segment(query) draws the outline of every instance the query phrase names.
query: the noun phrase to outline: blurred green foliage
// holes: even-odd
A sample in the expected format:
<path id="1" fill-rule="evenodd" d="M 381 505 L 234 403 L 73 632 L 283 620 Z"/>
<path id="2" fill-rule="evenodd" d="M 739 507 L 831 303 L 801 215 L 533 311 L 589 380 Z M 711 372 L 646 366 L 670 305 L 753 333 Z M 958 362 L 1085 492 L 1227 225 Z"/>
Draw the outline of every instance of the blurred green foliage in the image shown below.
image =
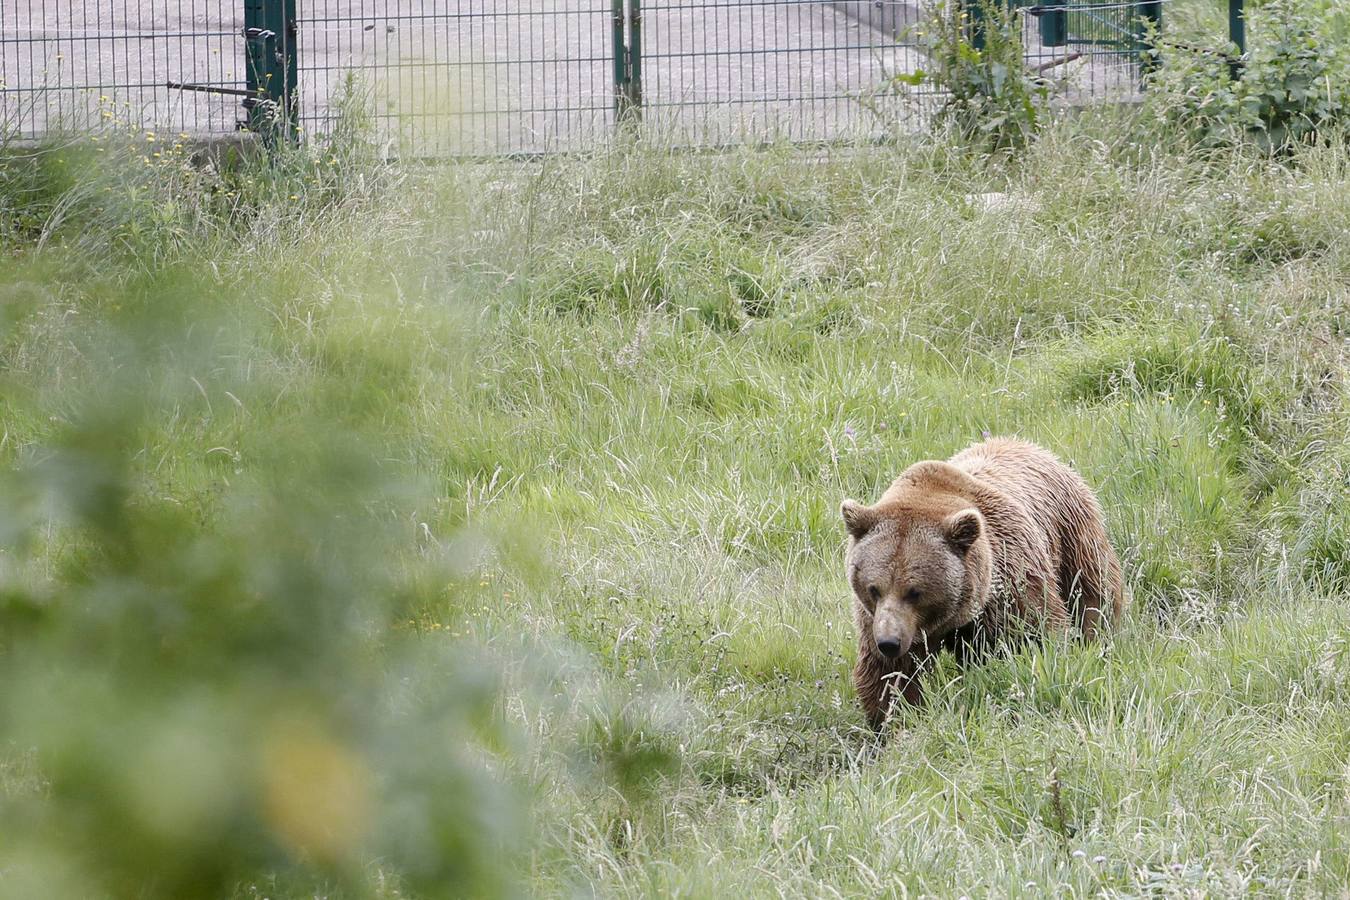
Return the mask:
<path id="1" fill-rule="evenodd" d="M 1322 0 L 1273 0 L 1247 6 L 1249 48 L 1242 62 L 1239 78 L 1225 57 L 1162 43 L 1159 55 L 1160 66 L 1151 74 L 1148 101 L 1151 113 L 1164 128 L 1204 147 L 1214 147 L 1248 139 L 1270 152 L 1285 152 L 1294 144 L 1338 139 L 1350 104 L 1350 32 L 1340 5 Z"/>
<path id="2" fill-rule="evenodd" d="M 268 341 L 261 318 L 229 303 L 235 291 L 192 270 L 172 267 L 119 284 L 94 283 L 74 309 L 31 309 L 28 319 L 64 313 L 86 321 L 69 332 L 58 397 L 10 391 L 4 414 L 12 447 L 28 431 L 4 481 L 0 601 L 0 733 L 41 773 L 27 789 L 3 795 L 5 891 L 12 896 L 224 897 L 267 874 L 297 889 L 358 895 L 389 892 L 382 870 L 398 872 L 396 885 L 424 896 L 497 895 L 510 885 L 502 860 L 521 845 L 525 823 L 508 789 L 486 775 L 507 728 L 495 708 L 499 664 L 468 647 L 420 642 L 410 616 L 473 563 L 450 550 L 433 564 L 417 562 L 415 525 L 406 514 L 426 488 L 381 459 L 387 443 L 370 427 L 378 397 L 347 391 L 339 373 L 300 379 L 256 365 L 256 348 Z M 20 317 L 4 337 L 11 346 L 28 324 Z M 348 347 L 349 365 L 360 365 L 360 348 Z M 11 262 L 8 277 L 29 275 Z"/>

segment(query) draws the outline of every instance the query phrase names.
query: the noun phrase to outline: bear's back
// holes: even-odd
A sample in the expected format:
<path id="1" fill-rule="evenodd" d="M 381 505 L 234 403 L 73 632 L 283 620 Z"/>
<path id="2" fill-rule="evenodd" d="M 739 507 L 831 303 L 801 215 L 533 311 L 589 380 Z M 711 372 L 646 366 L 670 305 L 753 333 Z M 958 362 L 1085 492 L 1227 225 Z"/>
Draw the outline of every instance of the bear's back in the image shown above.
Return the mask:
<path id="1" fill-rule="evenodd" d="M 1119 565 L 1106 531 L 1104 517 L 1096 495 L 1081 477 L 1049 451 L 1028 442 L 1007 438 L 994 438 L 973 446 L 951 458 L 949 463 L 1023 507 L 1029 519 L 1045 530 L 1052 566 L 1057 573 L 1062 595 L 1074 611 L 1086 633 L 1096 633 L 1098 616 L 1105 615 L 1109 622 L 1118 618 L 1126 602 Z M 1079 595 L 1085 587 L 1096 596 L 1090 598 L 1089 608 L 1079 607 Z"/>
<path id="2" fill-rule="evenodd" d="M 1032 515 L 1055 512 L 1064 504 L 1075 505 L 1084 500 L 1095 502 L 1092 491 L 1081 478 L 1050 452 L 1029 442 L 1008 438 L 993 438 L 970 447 L 951 458 L 949 462 L 981 482 L 1022 503 Z"/>

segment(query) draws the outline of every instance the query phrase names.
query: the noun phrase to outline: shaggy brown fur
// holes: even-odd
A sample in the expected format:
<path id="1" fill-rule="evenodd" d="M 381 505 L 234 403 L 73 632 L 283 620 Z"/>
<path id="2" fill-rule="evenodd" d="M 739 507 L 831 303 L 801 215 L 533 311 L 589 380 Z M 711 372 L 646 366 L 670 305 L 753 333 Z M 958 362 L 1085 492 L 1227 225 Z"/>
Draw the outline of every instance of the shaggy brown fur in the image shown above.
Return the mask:
<path id="1" fill-rule="evenodd" d="M 1021 440 L 995 438 L 971 447 L 945 462 L 924 461 L 907 468 L 871 508 L 846 499 L 840 509 L 851 536 L 846 566 L 853 592 L 860 653 L 853 677 L 861 704 L 873 728 L 882 727 L 896 692 L 915 705 L 921 700 L 918 678 L 930 658 L 945 648 L 964 661 L 980 656 L 996 640 L 1014 637 L 1032 639 L 1041 632 L 1065 628 L 1071 618 L 1088 641 L 1119 619 L 1128 600 L 1098 502 L 1085 481 L 1046 450 Z"/>

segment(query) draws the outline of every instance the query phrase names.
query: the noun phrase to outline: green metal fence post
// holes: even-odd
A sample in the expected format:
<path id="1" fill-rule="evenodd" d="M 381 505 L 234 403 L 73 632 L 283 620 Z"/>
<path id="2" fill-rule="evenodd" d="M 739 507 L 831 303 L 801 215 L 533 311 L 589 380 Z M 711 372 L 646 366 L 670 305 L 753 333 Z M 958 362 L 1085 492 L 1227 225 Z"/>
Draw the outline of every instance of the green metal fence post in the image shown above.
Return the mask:
<path id="1" fill-rule="evenodd" d="M 641 0 L 628 0 L 629 12 L 629 70 L 628 87 L 630 111 L 633 116 L 640 119 L 643 99 L 642 74 L 642 23 Z"/>
<path id="2" fill-rule="evenodd" d="M 244 0 L 245 73 L 248 95 L 243 102 L 246 113 L 248 130 L 261 134 L 268 143 L 279 137 L 293 139 L 297 136 L 298 104 L 296 88 L 297 77 L 296 32 L 296 0 Z"/>
<path id="3" fill-rule="evenodd" d="M 612 0 L 612 37 L 614 49 L 615 122 L 624 123 L 640 119 L 642 102 L 641 47 L 641 36 L 642 22 L 640 0 Z"/>
<path id="4" fill-rule="evenodd" d="M 1230 39 L 1236 47 L 1237 57 L 1230 61 L 1230 74 L 1235 79 L 1240 78 L 1245 66 L 1245 56 L 1247 47 L 1246 34 L 1245 7 L 1245 0 L 1229 0 L 1229 29 Z"/>
<path id="5" fill-rule="evenodd" d="M 625 0 L 611 0 L 612 26 L 612 47 L 614 68 L 613 79 L 615 121 L 621 121 L 625 113 L 625 104 L 627 73 L 627 49 L 625 37 Z"/>

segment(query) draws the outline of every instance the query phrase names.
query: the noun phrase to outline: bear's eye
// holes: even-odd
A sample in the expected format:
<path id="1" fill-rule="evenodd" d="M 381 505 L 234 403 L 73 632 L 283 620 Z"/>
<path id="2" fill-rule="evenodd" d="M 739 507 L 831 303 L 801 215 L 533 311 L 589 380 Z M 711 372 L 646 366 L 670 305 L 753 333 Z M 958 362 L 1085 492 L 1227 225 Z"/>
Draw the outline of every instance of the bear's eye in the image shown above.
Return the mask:
<path id="1" fill-rule="evenodd" d="M 873 585 L 868 587 L 868 595 L 872 602 L 875 603 L 879 601 L 880 597 L 880 592 L 877 586 Z"/>
<path id="2" fill-rule="evenodd" d="M 908 588 L 905 593 L 905 600 L 911 603 L 915 603 L 921 598 L 921 593 L 919 589 L 914 587 Z"/>

